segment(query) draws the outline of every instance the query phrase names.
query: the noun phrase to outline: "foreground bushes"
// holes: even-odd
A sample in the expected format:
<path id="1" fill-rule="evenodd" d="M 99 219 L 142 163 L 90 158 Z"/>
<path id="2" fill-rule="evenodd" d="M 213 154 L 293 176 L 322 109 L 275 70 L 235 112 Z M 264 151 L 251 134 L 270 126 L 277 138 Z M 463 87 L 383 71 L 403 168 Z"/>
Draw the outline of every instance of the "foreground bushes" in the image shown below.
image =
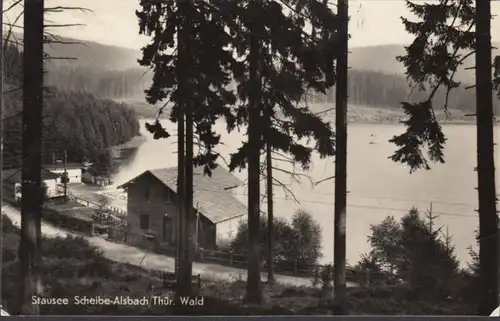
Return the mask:
<path id="1" fill-rule="evenodd" d="M 280 217 L 275 217 L 273 225 L 274 231 L 273 238 L 274 268 L 276 273 L 289 273 L 310 275 L 311 266 L 316 265 L 322 256 L 321 247 L 322 231 L 319 222 L 315 221 L 311 214 L 302 210 L 300 210 L 294 213 L 291 223 Z M 248 223 L 243 221 L 239 224 L 237 233 L 229 248 L 232 252 L 246 258 L 246 254 L 248 246 Z M 267 264 L 268 246 L 268 231 L 267 217 L 263 215 L 260 219 L 260 227 L 259 240 L 262 258 Z"/>
<path id="2" fill-rule="evenodd" d="M 42 276 L 44 297 L 63 297 L 71 299 L 75 296 L 99 296 L 113 298 L 119 296 L 139 297 L 157 295 L 173 297 L 173 293 L 162 290 L 161 271 L 150 271 L 131 265 L 110 261 L 103 256 L 101 251 L 82 238 L 76 237 L 43 239 L 43 257 Z M 310 287 L 294 287 L 279 285 L 264 287 L 265 304 L 258 306 L 245 305 L 242 301 L 245 291 L 246 284 L 240 277 L 230 282 L 221 282 L 202 276 L 202 287 L 197 294 L 204 297 L 205 305 L 201 307 L 137 306 L 83 306 L 71 305 L 65 306 L 49 305 L 41 306 L 41 314 L 62 315 L 229 315 L 310 315 L 337 314 L 339 310 L 331 300 L 330 286 Z M 369 287 L 348 288 L 349 314 L 367 315 L 372 314 L 414 314 L 455 315 L 471 313 L 461 302 L 453 300 L 433 302 L 416 298 L 412 295 L 412 288 L 407 284 L 388 285 L 382 284 L 374 284 Z M 19 265 L 17 259 L 17 250 L 19 243 L 19 231 L 8 218 L 2 215 L 2 305 L 8 311 L 13 311 L 17 298 Z M 324 275 L 319 282 L 331 282 L 331 278 Z"/>

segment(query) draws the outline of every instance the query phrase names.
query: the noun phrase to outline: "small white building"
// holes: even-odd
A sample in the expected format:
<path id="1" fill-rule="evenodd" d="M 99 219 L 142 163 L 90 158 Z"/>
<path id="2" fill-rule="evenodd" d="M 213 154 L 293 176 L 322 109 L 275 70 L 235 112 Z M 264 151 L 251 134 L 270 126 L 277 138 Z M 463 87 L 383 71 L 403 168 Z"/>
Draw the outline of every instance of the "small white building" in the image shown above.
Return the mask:
<path id="1" fill-rule="evenodd" d="M 15 200 L 20 200 L 22 196 L 21 188 L 22 184 L 22 173 L 21 169 L 11 169 L 2 171 L 4 192 L 12 192 Z M 41 174 L 42 182 L 44 183 L 47 189 L 46 192 L 46 198 L 52 198 L 57 197 L 61 195 L 58 189 L 60 175 L 47 170 L 42 167 Z"/>
<path id="2" fill-rule="evenodd" d="M 55 163 L 57 164 L 52 164 L 44 165 L 44 168 L 50 171 L 51 172 L 62 175 L 66 170 L 68 177 L 69 180 L 68 183 L 80 183 L 82 182 L 82 178 L 83 168 L 82 164 L 76 163 L 67 163 L 66 166 L 62 163 Z"/>

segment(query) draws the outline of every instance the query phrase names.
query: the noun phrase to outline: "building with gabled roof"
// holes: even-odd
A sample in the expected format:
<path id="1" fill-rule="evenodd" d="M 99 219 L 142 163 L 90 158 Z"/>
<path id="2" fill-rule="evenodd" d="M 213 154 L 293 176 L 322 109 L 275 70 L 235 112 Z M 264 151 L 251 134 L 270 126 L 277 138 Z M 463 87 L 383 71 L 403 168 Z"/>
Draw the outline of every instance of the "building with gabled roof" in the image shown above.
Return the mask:
<path id="1" fill-rule="evenodd" d="M 127 189 L 127 220 L 129 231 L 135 234 L 141 233 L 151 236 L 158 242 L 174 245 L 176 240 L 178 210 L 177 195 L 177 167 L 155 169 L 146 171 L 118 187 Z M 198 247 L 209 249 L 216 248 L 221 242 L 233 238 L 236 234 L 239 222 L 247 211 L 246 206 L 231 194 L 231 190 L 244 183 L 223 167 L 219 166 L 213 171 L 211 176 L 204 174 L 201 166 L 193 169 L 193 200 L 194 212 L 198 219 L 196 229 L 198 233 L 196 237 Z"/>
<path id="2" fill-rule="evenodd" d="M 15 200 L 19 201 L 22 196 L 21 192 L 22 180 L 22 170 L 19 168 L 12 169 L 2 170 L 2 189 L 3 187 L 4 198 L 11 200 Z M 62 195 L 60 187 L 60 175 L 51 171 L 50 171 L 45 168 L 41 168 L 41 178 L 46 187 L 46 198 L 53 198 Z"/>

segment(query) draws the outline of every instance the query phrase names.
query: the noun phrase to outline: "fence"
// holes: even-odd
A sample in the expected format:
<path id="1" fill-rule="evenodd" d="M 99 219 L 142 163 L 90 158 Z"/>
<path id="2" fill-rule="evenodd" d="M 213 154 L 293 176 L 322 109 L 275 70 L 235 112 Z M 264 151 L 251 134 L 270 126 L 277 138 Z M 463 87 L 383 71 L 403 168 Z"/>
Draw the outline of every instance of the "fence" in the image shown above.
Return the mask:
<path id="1" fill-rule="evenodd" d="M 176 252 L 175 245 L 161 243 L 152 235 L 132 232 L 128 231 L 126 227 L 121 226 L 119 227 L 108 227 L 108 240 L 111 241 L 130 245 L 145 249 L 154 253 L 175 257 Z M 247 254 L 235 253 L 227 251 L 216 251 L 199 249 L 195 256 L 195 262 L 217 264 L 242 269 L 247 269 Z M 277 260 L 274 264 L 274 270 L 276 274 L 308 278 L 321 278 L 322 272 L 329 268 L 327 265 L 314 265 L 302 264 L 298 261 L 293 261 Z M 387 273 L 351 268 L 346 268 L 346 281 L 358 284 L 367 285 L 389 277 Z M 263 273 L 268 265 L 264 262 L 262 266 Z"/>
<path id="2" fill-rule="evenodd" d="M 127 214 L 124 210 L 108 205 L 103 205 L 96 202 L 84 199 L 76 196 L 70 193 L 69 192 L 67 196 L 69 201 L 76 203 L 81 204 L 90 208 L 97 209 L 101 209 L 106 211 L 110 214 L 117 217 L 122 219 L 126 218 Z"/>
<path id="3" fill-rule="evenodd" d="M 276 274 L 303 277 L 321 277 L 322 272 L 332 267 L 327 265 L 305 264 L 297 260 L 293 261 L 287 260 L 276 260 L 273 267 Z M 197 261 L 201 262 L 212 263 L 239 268 L 246 268 L 247 264 L 247 257 L 245 254 L 222 251 L 215 251 L 199 250 L 197 257 Z M 388 277 L 387 273 L 351 268 L 346 268 L 346 281 L 365 285 L 384 279 Z M 263 262 L 262 269 L 267 269 L 267 262 Z M 331 272 L 333 277 L 333 268 Z"/>

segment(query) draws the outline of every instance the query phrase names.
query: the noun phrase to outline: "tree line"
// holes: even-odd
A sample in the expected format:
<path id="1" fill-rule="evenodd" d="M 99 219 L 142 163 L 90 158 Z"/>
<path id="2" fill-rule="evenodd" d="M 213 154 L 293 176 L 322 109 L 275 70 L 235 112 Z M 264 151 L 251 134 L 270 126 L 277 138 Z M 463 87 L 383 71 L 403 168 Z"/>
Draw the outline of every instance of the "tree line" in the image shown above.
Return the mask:
<path id="1" fill-rule="evenodd" d="M 84 66 L 74 67 L 55 64 L 52 64 L 47 67 L 48 72 L 45 77 L 45 81 L 48 86 L 53 86 L 64 90 L 75 91 L 84 91 L 92 93 L 98 97 L 117 98 L 123 98 L 143 95 L 144 91 L 150 82 L 150 74 L 138 68 L 133 68 L 125 70 L 105 70 L 97 67 L 93 68 Z"/>
<path id="2" fill-rule="evenodd" d="M 89 92 L 99 97 L 117 98 L 136 97 L 142 95 L 151 82 L 151 75 L 138 68 L 132 68 L 125 70 L 106 70 L 82 66 L 76 67 L 54 64 L 50 64 L 47 69 L 48 71 L 45 76 L 45 81 L 48 86 L 53 86 L 63 90 Z M 349 99 L 352 104 L 394 109 L 400 108 L 401 102 L 407 100 L 418 101 L 423 99 L 430 92 L 416 90 L 408 84 L 404 76 L 386 74 L 382 72 L 358 70 L 350 70 L 348 78 Z M 466 112 L 474 111 L 475 93 L 473 89 L 466 89 L 466 85 L 456 89 L 453 95 L 449 97 L 448 105 L 450 109 L 454 109 Z M 334 103 L 335 97 L 335 86 L 327 90 L 326 94 L 318 93 L 310 93 L 309 98 L 311 103 L 324 104 Z M 446 100 L 446 90 L 440 88 L 434 98 L 437 103 Z M 495 111 L 500 111 L 498 101 L 495 101 Z"/>
<path id="3" fill-rule="evenodd" d="M 362 105 L 393 109 L 400 109 L 402 101 L 410 101 L 417 102 L 427 98 L 432 89 L 420 90 L 409 84 L 404 76 L 384 74 L 383 72 L 367 71 L 362 71 L 353 69 L 349 71 L 348 80 L 349 102 L 354 105 Z M 447 89 L 440 87 L 432 99 L 438 105 L 448 100 L 448 106 L 450 110 L 457 110 L 465 112 L 475 112 L 475 92 L 473 88 L 467 88 L 471 84 L 466 84 L 453 90 L 453 94 L 447 97 Z M 311 103 L 330 104 L 335 101 L 335 86 L 328 90 L 326 95 L 311 93 L 310 98 Z M 494 100 L 494 110 L 496 114 L 500 113 L 500 101 Z"/>

